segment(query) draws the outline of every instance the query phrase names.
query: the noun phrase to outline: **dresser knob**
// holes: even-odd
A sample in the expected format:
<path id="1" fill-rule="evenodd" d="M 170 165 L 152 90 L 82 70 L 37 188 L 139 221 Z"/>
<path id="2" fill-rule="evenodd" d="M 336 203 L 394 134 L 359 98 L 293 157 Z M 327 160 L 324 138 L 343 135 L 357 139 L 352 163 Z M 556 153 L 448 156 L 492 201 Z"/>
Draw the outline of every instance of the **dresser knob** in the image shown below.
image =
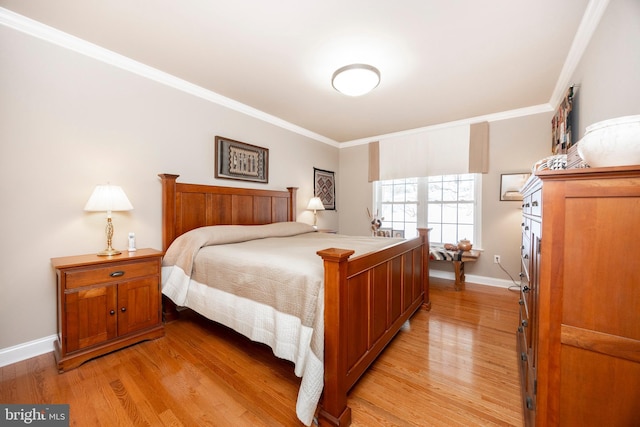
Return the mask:
<path id="1" fill-rule="evenodd" d="M 126 312 L 126 307 L 122 307 L 121 310 L 121 312 Z"/>
<path id="2" fill-rule="evenodd" d="M 126 273 L 123 271 L 117 271 L 110 273 L 110 276 L 113 277 L 120 277 L 124 275 Z"/>
<path id="3" fill-rule="evenodd" d="M 525 319 L 524 318 L 521 322 L 521 323 L 523 327 L 527 327 L 528 325 L 528 321 Z"/>
<path id="4" fill-rule="evenodd" d="M 115 311 L 114 310 L 110 310 L 109 314 L 112 315 L 116 314 L 115 313 Z"/>
<path id="5" fill-rule="evenodd" d="M 522 361 L 527 361 L 527 357 L 526 353 L 522 352 L 520 356 Z"/>
<path id="6" fill-rule="evenodd" d="M 533 399 L 531 397 L 527 396 L 526 401 L 526 406 L 528 410 L 533 410 L 534 408 Z"/>
<path id="7" fill-rule="evenodd" d="M 530 288 L 529 287 L 525 285 L 522 289 L 522 292 L 525 293 L 529 292 L 530 290 Z"/>

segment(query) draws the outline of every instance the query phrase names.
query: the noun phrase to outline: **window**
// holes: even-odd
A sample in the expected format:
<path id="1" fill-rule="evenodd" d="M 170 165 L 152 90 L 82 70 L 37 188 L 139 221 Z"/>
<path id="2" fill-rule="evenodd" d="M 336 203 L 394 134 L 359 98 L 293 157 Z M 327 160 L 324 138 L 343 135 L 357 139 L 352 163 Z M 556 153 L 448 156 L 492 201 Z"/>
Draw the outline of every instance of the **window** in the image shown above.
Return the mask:
<path id="1" fill-rule="evenodd" d="M 480 201 L 479 197 L 481 174 L 461 174 L 413 178 L 399 179 L 376 182 L 374 186 L 374 205 L 380 217 L 384 217 L 381 228 L 391 230 L 394 235 L 400 230 L 406 238 L 417 237 L 417 227 L 431 227 L 430 241 L 436 243 L 454 243 L 464 238 L 470 239 L 476 246 L 480 246 L 480 229 L 475 225 L 480 224 Z"/>
<path id="2" fill-rule="evenodd" d="M 384 218 L 381 229 L 388 229 L 392 231 L 392 235 L 396 235 L 399 230 L 405 238 L 409 238 L 417 236 L 418 216 L 419 178 L 410 178 L 376 182 L 374 188 L 378 189 L 380 203 L 377 204 L 376 209 L 379 218 Z"/>

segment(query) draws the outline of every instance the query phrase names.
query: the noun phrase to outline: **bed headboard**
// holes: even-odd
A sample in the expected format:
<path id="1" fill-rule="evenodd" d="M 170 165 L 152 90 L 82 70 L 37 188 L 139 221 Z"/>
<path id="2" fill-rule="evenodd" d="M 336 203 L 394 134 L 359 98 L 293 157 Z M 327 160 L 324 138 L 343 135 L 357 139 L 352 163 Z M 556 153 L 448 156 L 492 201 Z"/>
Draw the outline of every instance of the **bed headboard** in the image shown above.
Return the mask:
<path id="1" fill-rule="evenodd" d="M 198 227 L 213 225 L 259 225 L 277 222 L 296 221 L 296 193 L 297 187 L 288 187 L 286 191 L 241 188 L 181 183 L 175 182 L 180 175 L 164 174 L 158 174 L 162 182 L 162 243 L 164 252 L 177 236 Z"/>

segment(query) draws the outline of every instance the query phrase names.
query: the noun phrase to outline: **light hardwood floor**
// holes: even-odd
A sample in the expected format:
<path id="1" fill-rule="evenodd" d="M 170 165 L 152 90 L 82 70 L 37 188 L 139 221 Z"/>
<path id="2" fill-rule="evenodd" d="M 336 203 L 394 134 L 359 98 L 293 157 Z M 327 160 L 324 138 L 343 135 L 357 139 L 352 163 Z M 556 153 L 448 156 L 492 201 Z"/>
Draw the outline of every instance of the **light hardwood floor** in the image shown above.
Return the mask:
<path id="1" fill-rule="evenodd" d="M 141 343 L 88 362 L 76 369 L 60 374 L 56 370 L 52 353 L 0 368 L 0 403 L 70 403 L 71 426 L 151 425 L 156 426 L 301 426 L 295 415 L 295 403 L 299 381 L 294 375 L 292 364 L 275 358 L 267 347 L 250 342 L 225 328 L 191 314 L 166 325 L 166 337 Z M 452 282 L 432 278 L 432 311 L 420 311 L 410 320 L 410 327 L 402 330 L 350 393 L 348 403 L 353 411 L 353 426 L 522 426 L 522 419 L 515 342 L 515 330 L 517 326 L 518 292 L 467 283 L 466 291 L 454 292 Z"/>

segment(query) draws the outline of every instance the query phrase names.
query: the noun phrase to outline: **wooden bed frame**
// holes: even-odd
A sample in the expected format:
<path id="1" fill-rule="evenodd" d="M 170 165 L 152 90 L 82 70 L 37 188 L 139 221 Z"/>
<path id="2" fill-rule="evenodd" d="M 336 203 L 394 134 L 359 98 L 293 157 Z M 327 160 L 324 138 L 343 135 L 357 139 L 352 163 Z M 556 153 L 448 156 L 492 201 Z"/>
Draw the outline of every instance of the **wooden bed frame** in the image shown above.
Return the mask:
<path id="1" fill-rule="evenodd" d="M 324 390 L 317 416 L 319 425 L 348 426 L 351 422 L 351 410 L 347 405 L 347 393 L 405 323 L 420 308 L 430 310 L 429 289 L 429 246 L 427 229 L 419 229 L 419 237 L 375 252 L 350 259 L 354 251 L 349 249 L 329 248 L 318 252 L 324 263 L 325 308 L 324 321 L 325 338 L 324 347 Z M 162 185 L 162 228 L 163 248 L 164 252 L 176 237 L 192 229 L 203 226 L 232 224 L 255 225 L 296 220 L 296 188 L 290 186 L 286 191 L 266 190 L 177 183 L 178 175 L 160 174 Z M 176 318 L 175 303 L 163 296 L 163 311 L 166 322 Z"/>

